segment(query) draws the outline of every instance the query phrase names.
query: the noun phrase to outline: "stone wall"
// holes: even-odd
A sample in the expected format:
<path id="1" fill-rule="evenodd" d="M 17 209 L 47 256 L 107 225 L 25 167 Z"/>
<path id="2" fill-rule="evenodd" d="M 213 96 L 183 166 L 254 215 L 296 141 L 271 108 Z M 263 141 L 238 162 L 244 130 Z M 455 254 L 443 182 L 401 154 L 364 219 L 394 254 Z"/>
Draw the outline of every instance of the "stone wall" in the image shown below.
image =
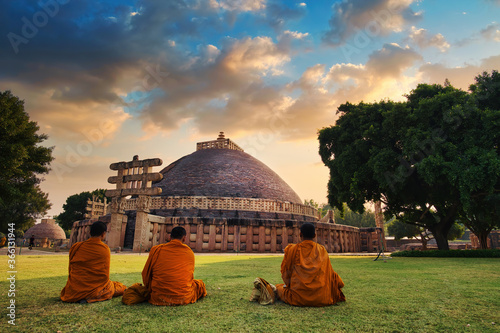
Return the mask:
<path id="1" fill-rule="evenodd" d="M 359 228 L 360 232 L 361 246 L 361 252 L 379 252 L 382 248 L 381 240 L 383 239 L 383 229 L 376 227 L 369 228 Z M 383 250 L 387 251 L 387 248 Z"/>
<path id="2" fill-rule="evenodd" d="M 287 244 L 300 242 L 299 234 L 301 222 L 291 220 L 241 219 L 211 218 L 183 217 L 171 217 L 159 218 L 150 214 L 148 240 L 145 244 L 141 244 L 141 249 L 147 250 L 156 245 L 165 243 L 173 227 L 178 226 L 184 227 L 187 232 L 186 244 L 192 248 L 194 252 L 231 252 L 254 253 L 282 253 Z M 329 253 L 361 252 L 361 241 L 359 228 L 334 224 L 316 223 L 317 242 L 325 246 Z M 79 221 L 74 223 L 70 240 L 71 244 L 88 239 L 90 235 L 90 225 L 97 219 Z M 123 235 L 121 244 L 123 248 L 125 237 L 126 223 L 124 223 L 122 230 Z M 98 218 L 109 225 L 110 215 Z"/>
<path id="3" fill-rule="evenodd" d="M 97 221 L 101 221 L 107 224 L 108 228 L 108 235 L 106 236 L 105 243 L 109 235 L 111 218 L 111 215 L 107 215 L 105 216 L 101 216 L 97 218 L 88 219 L 74 222 L 73 225 L 70 236 L 70 246 L 77 242 L 86 240 L 90 238 L 90 227 L 93 223 Z M 122 231 L 120 239 L 120 245 L 121 243 L 123 248 L 123 246 L 125 235 L 127 220 L 127 216 L 125 215 L 122 222 Z"/>
<path id="4" fill-rule="evenodd" d="M 212 218 L 213 219 L 166 217 L 164 225 L 157 223 L 150 223 L 150 242 L 144 246 L 149 247 L 163 243 L 174 226 L 183 226 L 187 233 L 186 244 L 192 248 L 194 252 L 233 252 L 256 253 L 282 253 L 287 244 L 300 242 L 300 222 L 290 220 L 238 219 Z M 328 252 L 360 252 L 360 234 L 358 228 L 348 226 L 320 223 L 316 223 L 317 242 L 325 246 Z"/>

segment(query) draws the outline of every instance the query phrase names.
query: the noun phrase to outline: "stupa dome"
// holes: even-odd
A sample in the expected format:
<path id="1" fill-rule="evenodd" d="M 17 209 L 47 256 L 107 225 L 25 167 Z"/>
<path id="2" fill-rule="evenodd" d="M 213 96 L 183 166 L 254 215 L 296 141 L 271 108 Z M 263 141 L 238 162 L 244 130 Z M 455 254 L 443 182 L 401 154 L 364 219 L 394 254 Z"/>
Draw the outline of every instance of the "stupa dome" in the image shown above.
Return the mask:
<path id="1" fill-rule="evenodd" d="M 37 239 L 43 238 L 54 239 L 66 239 L 66 235 L 63 229 L 58 225 L 57 225 L 53 219 L 43 219 L 40 223 L 35 225 L 27 230 L 24 234 L 25 239 L 31 238 L 32 234 Z"/>
<path id="2" fill-rule="evenodd" d="M 217 197 L 229 197 L 267 199 L 301 204 L 301 199 L 291 187 L 273 171 L 263 163 L 243 151 L 228 139 L 224 139 L 222 132 L 218 140 L 212 141 L 205 148 L 202 143 L 198 143 L 198 150 L 191 154 L 183 157 L 172 163 L 160 171 L 163 175 L 163 179 L 152 186 L 162 188 L 161 196 L 194 196 Z"/>

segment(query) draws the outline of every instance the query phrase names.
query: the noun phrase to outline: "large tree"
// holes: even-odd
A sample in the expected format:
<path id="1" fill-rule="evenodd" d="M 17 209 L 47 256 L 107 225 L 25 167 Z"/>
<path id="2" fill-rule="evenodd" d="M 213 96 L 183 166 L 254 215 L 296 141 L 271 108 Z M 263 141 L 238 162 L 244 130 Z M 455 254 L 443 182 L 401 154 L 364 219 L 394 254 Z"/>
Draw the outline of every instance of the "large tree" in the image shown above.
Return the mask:
<path id="1" fill-rule="evenodd" d="M 85 214 L 88 213 L 86 209 L 88 200 L 93 198 L 103 201 L 105 197 L 105 189 L 97 189 L 91 192 L 86 191 L 76 194 L 69 196 L 63 206 L 63 212 L 56 216 L 55 218 L 58 224 L 65 230 L 71 230 L 74 222 L 85 219 Z"/>
<path id="2" fill-rule="evenodd" d="M 485 174 L 482 168 L 478 169 L 470 169 L 466 171 L 469 177 L 475 181 L 469 181 L 469 184 L 484 184 L 484 186 L 464 186 L 467 191 L 466 195 L 470 198 L 460 213 L 461 221 L 478 237 L 481 248 L 487 249 L 487 238 L 490 231 L 500 227 L 500 177 L 498 177 L 499 168 L 500 161 L 499 157 L 500 133 L 500 75 L 498 71 L 494 71 L 490 74 L 485 72 L 475 78 L 475 83 L 470 86 L 470 90 L 477 106 L 481 111 L 481 119 L 484 127 L 478 132 L 478 136 L 487 135 L 485 139 L 490 141 L 491 145 L 485 147 L 490 148 L 485 151 L 483 146 L 477 148 L 483 150 L 482 157 L 475 150 L 470 158 L 477 158 L 479 163 L 488 166 L 496 160 L 498 166 L 492 170 L 497 176 L 490 180 L 491 172 Z"/>
<path id="3" fill-rule="evenodd" d="M 474 95 L 452 87 L 449 83 L 442 85 L 420 84 L 406 96 L 408 101 L 399 103 L 384 101 L 376 103 L 342 104 L 337 111 L 341 114 L 335 126 L 322 129 L 319 134 L 320 152 L 323 162 L 330 168 L 330 180 L 328 184 L 328 199 L 330 204 L 341 209 L 344 201 L 355 211 L 362 212 L 366 201 L 382 201 L 387 219 L 395 215 L 398 220 L 416 225 L 431 231 L 440 249 L 449 249 L 447 235 L 463 207 L 467 208 L 474 195 L 493 193 L 500 177 L 498 149 L 498 137 L 500 130 L 500 123 L 497 118 L 500 111 L 485 109 L 479 105 Z"/>
<path id="4" fill-rule="evenodd" d="M 0 92 L 0 228 L 4 233 L 9 225 L 14 225 L 16 230 L 20 234 L 34 224 L 35 219 L 45 214 L 50 207 L 48 196 L 40 189 L 39 185 L 42 180 L 41 176 L 49 171 L 49 166 L 52 159 L 52 149 L 39 145 L 48 138 L 45 134 L 38 134 L 39 128 L 36 122 L 30 120 L 28 113 L 24 109 L 24 102 L 9 91 Z"/>

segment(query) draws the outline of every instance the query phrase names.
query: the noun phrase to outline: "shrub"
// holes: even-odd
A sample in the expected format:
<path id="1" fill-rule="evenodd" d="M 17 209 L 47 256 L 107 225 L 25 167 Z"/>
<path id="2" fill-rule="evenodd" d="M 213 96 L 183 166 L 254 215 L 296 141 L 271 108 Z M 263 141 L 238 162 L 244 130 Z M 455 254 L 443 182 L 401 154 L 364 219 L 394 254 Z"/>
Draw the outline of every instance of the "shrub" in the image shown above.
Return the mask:
<path id="1" fill-rule="evenodd" d="M 416 251 L 403 251 L 395 252 L 390 255 L 393 257 L 459 257 L 482 258 L 500 258 L 500 249 L 479 249 L 477 250 L 438 250 Z"/>

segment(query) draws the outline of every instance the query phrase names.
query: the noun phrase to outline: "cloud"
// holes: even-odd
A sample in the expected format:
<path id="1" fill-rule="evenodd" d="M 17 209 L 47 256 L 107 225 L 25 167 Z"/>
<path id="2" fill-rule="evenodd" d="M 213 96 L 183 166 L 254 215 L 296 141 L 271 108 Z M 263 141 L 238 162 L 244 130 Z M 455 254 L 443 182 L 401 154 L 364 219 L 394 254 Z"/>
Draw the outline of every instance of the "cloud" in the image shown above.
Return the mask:
<path id="1" fill-rule="evenodd" d="M 480 35 L 487 40 L 493 40 L 497 42 L 500 42 L 500 24 L 499 24 L 495 22 L 489 25 L 484 29 L 480 30 Z"/>
<path id="2" fill-rule="evenodd" d="M 210 1 L 210 6 L 214 8 L 220 8 L 231 11 L 243 12 L 254 11 L 258 11 L 264 9 L 266 6 L 266 0 L 221 0 L 219 1 L 213 0 Z"/>
<path id="3" fill-rule="evenodd" d="M 418 29 L 412 25 L 410 36 L 409 34 L 408 40 L 412 43 L 416 44 L 418 47 L 422 48 L 434 47 L 443 52 L 447 51 L 450 47 L 450 44 L 446 40 L 442 34 L 438 33 L 434 35 L 430 35 L 427 30 L 422 28 Z"/>
<path id="4" fill-rule="evenodd" d="M 265 84 L 263 77 L 279 74 L 281 66 L 289 61 L 289 50 L 283 44 L 275 43 L 268 37 L 259 37 L 251 38 L 247 37 L 240 40 L 228 39 L 223 44 L 221 49 L 212 50 L 212 60 L 207 62 L 207 55 L 201 54 L 185 60 L 186 66 L 174 66 L 166 59 L 162 66 L 169 69 L 169 75 L 160 83 L 158 88 L 165 92 L 163 96 L 155 98 L 148 107 L 143 110 L 141 118 L 149 129 L 166 130 L 171 130 L 178 127 L 181 123 L 191 120 L 200 128 L 202 134 L 207 133 L 213 133 L 214 125 L 219 130 L 222 125 L 235 129 L 244 129 L 250 131 L 262 125 L 261 120 L 266 118 L 265 114 L 282 103 L 283 98 L 279 93 L 279 89 Z"/>
<path id="5" fill-rule="evenodd" d="M 418 21 L 421 17 L 420 13 L 414 12 L 410 7 L 414 0 L 375 0 L 371 1 L 357 0 L 344 0 L 334 4 L 332 8 L 333 14 L 329 21 L 329 30 L 325 32 L 322 39 L 324 43 L 333 46 L 338 46 L 343 44 L 350 38 L 355 35 L 360 31 L 366 32 L 369 36 L 386 35 L 392 32 L 398 32 L 402 30 L 404 26 Z"/>
<path id="6" fill-rule="evenodd" d="M 332 66 L 327 72 L 324 64 L 317 64 L 304 71 L 299 79 L 284 85 L 272 85 L 263 78 L 280 71 L 281 67 L 290 61 L 290 49 L 280 41 L 276 43 L 266 37 L 256 37 L 239 40 L 226 40 L 221 49 L 212 50 L 214 56 L 210 62 L 206 61 L 206 55 L 199 54 L 190 61 L 185 60 L 190 65 L 178 70 L 167 64 L 161 65 L 171 69 L 167 78 L 158 86 L 165 94 L 156 98 L 140 113 L 146 130 L 150 132 L 172 130 L 188 122 L 198 130 L 198 135 L 209 135 L 221 130 L 232 133 L 233 137 L 264 131 L 286 140 L 300 140 L 314 138 L 318 129 L 333 122 L 337 106 L 346 101 L 356 102 L 368 98 L 378 99 L 398 97 L 405 93 L 405 79 L 403 72 L 421 60 L 421 56 L 408 47 L 401 47 L 396 44 L 387 44 L 381 49 L 371 54 L 366 65 L 341 64 Z"/>
<path id="7" fill-rule="evenodd" d="M 263 22 L 267 24 L 278 32 L 282 31 L 285 27 L 288 22 L 293 20 L 297 20 L 304 16 L 306 12 L 306 6 L 299 5 L 297 6 L 288 6 L 284 3 L 280 1 L 275 1 L 268 4 L 266 8 L 266 14 Z"/>
<path id="8" fill-rule="evenodd" d="M 473 33 L 472 35 L 456 42 L 456 46 L 464 46 L 482 40 L 500 42 L 500 23 L 493 22 L 478 32 Z"/>
<path id="9" fill-rule="evenodd" d="M 106 104 L 96 103 L 79 104 L 67 103 L 64 101 L 55 101 L 52 97 L 55 91 L 48 89 L 32 89 L 31 87 L 14 82 L 1 82 L 0 89 L 7 88 L 11 90 L 13 94 L 25 101 L 25 110 L 30 116 L 31 120 L 37 121 L 40 127 L 41 133 L 49 134 L 50 139 L 60 139 L 77 141 L 92 138 L 91 141 L 98 142 L 99 145 L 104 144 L 112 140 L 121 126 L 131 116 L 124 112 L 122 108 L 116 107 L 110 107 Z"/>
<path id="10" fill-rule="evenodd" d="M 498 70 L 500 67 L 500 55 L 498 56 L 493 56 L 482 60 L 478 65 L 470 64 L 464 64 L 463 66 L 450 68 L 442 64 L 425 64 L 419 68 L 419 75 L 422 82 L 443 84 L 445 79 L 448 79 L 453 86 L 464 90 L 468 90 L 470 84 L 474 83 L 474 77 L 480 74 L 484 71 L 490 72 L 493 70 Z"/>
<path id="11" fill-rule="evenodd" d="M 409 87 L 414 83 L 412 79 L 403 75 L 404 71 L 413 66 L 417 62 L 421 60 L 421 55 L 408 48 L 403 48 L 395 44 L 386 44 L 383 48 L 371 54 L 366 65 L 344 64 L 336 64 L 326 70 L 325 65 L 319 64 L 308 68 L 299 79 L 287 85 L 284 90 L 292 96 L 298 92 L 298 96 L 292 99 L 289 106 L 284 111 L 287 120 L 286 129 L 283 134 L 284 140 L 301 140 L 315 137 L 318 129 L 331 124 L 336 120 L 336 111 L 339 105 L 346 102 L 357 103 L 363 100 L 372 101 L 387 98 L 399 100 Z"/>
<path id="12" fill-rule="evenodd" d="M 422 59 L 421 55 L 420 55 L 409 47 L 402 47 L 397 44 L 393 43 L 391 44 L 385 44 L 382 49 L 376 51 L 371 54 L 366 64 L 366 68 L 372 73 L 377 76 L 394 78 L 398 78 L 406 68 L 408 68 L 412 66 L 414 62 Z"/>
<path id="13" fill-rule="evenodd" d="M 27 0 L 3 2 L 3 9 L 0 13 L 0 34 L 12 37 L 0 39 L 0 51 L 2 59 L 2 72 L 0 76 L 0 89 L 9 89 L 32 105 L 29 112 L 49 131 L 51 137 L 73 140 L 83 132 L 98 128 L 100 120 L 110 118 L 114 120 L 113 134 L 131 116 L 125 113 L 126 108 L 138 107 L 137 100 L 146 105 L 151 104 L 162 83 L 167 90 L 169 82 L 202 90 L 201 84 L 191 83 L 197 80 L 196 70 L 200 69 L 215 77 L 215 71 L 210 71 L 222 51 L 215 45 L 202 42 L 205 34 L 224 29 L 230 23 L 224 15 L 229 11 L 235 16 L 244 12 L 266 10 L 266 2 L 262 0 L 208 2 L 195 0 L 177 1 L 146 1 L 127 6 L 99 2 L 59 1 L 34 3 Z M 239 66 L 237 75 L 242 83 L 246 74 L 258 79 L 259 75 L 272 75 L 282 61 L 287 61 L 286 51 L 280 51 L 270 40 L 263 38 L 252 43 L 247 40 L 232 43 L 234 47 L 224 55 L 224 63 L 217 64 L 229 72 L 230 66 Z M 130 93 L 136 96 L 134 102 L 128 102 Z M 274 58 L 273 52 L 279 52 L 283 59 Z M 208 76 L 202 84 L 211 85 Z M 52 3 L 52 7 L 46 9 L 46 3 Z M 175 122 L 164 127 L 171 129 Z M 183 98 L 177 98 L 179 104 Z"/>
<path id="14" fill-rule="evenodd" d="M 486 2 L 490 2 L 496 5 L 500 6 L 500 0 L 486 0 Z"/>

